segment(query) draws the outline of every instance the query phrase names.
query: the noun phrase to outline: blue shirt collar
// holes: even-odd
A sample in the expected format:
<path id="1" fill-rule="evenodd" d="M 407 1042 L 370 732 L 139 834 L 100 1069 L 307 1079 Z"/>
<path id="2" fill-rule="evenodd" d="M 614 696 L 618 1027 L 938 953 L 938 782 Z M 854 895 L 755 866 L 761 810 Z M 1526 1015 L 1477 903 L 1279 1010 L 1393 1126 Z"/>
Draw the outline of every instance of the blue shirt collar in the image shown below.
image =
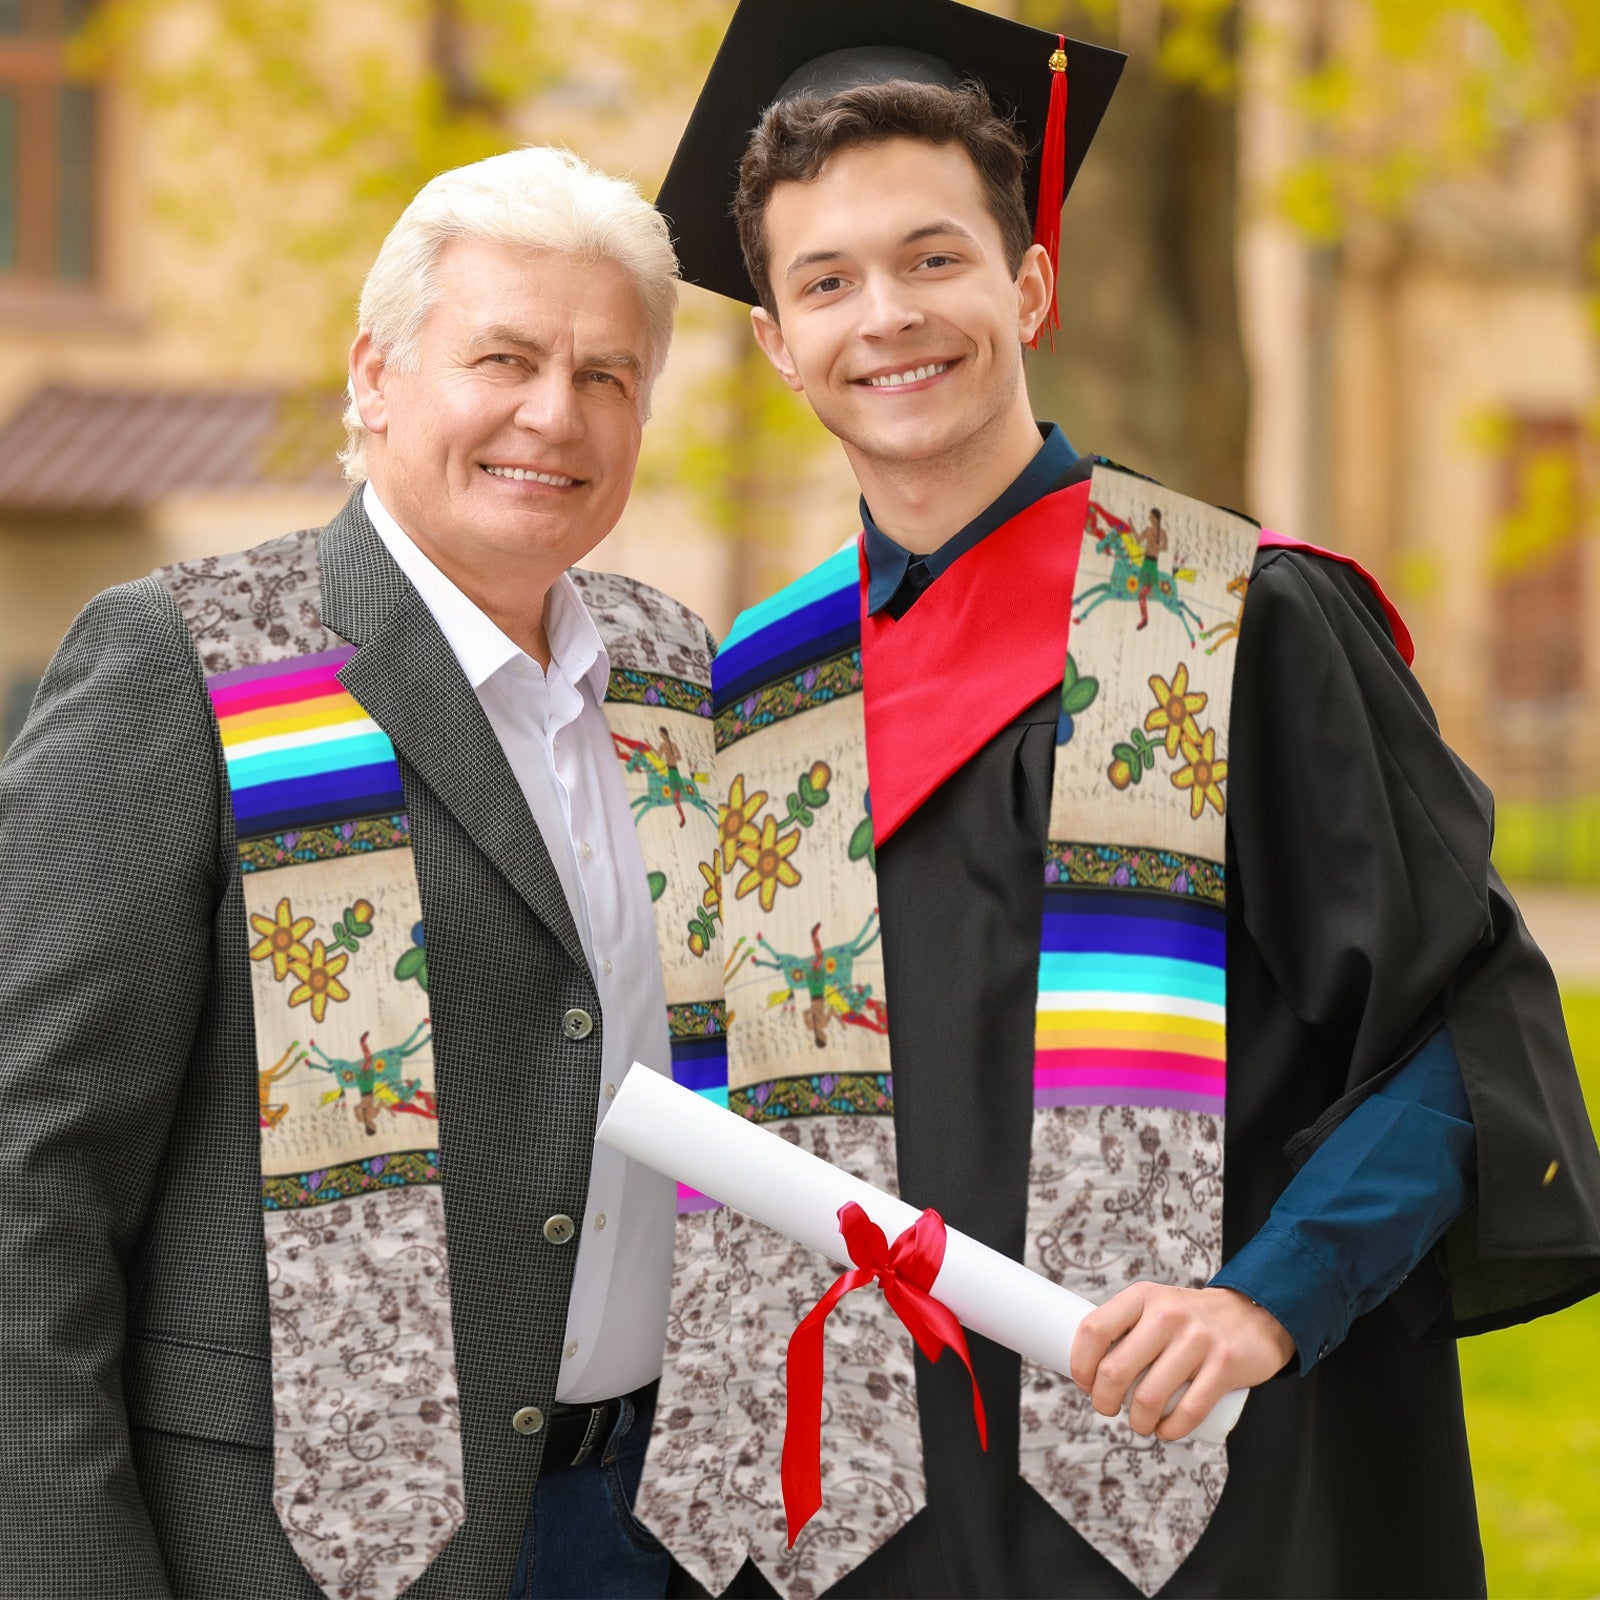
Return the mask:
<path id="1" fill-rule="evenodd" d="M 985 537 L 1055 489 L 1078 457 L 1059 426 L 1052 422 L 1040 424 L 1041 447 L 1011 485 L 986 509 L 927 556 L 916 557 L 877 527 L 863 498 L 860 503 L 868 577 L 868 612 L 873 615 L 885 608 L 900 589 L 914 560 L 923 562 L 931 582 Z"/>

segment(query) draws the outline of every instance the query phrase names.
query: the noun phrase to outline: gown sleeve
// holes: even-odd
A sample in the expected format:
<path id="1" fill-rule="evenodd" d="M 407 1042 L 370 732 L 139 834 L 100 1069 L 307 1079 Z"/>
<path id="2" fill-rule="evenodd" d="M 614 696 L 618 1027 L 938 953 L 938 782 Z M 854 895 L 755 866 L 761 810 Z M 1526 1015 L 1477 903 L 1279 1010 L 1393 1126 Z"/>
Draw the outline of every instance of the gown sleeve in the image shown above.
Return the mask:
<path id="1" fill-rule="evenodd" d="M 1311 1154 L 1279 1198 L 1262 1228 L 1211 1281 L 1236 1290 L 1270 1311 L 1295 1340 L 1295 1370 L 1303 1374 L 1342 1343 L 1352 1322 L 1388 1298 L 1473 1200 L 1476 1192 L 1475 1132 L 1448 1027 L 1441 1027 L 1405 1065 L 1360 1103 Z"/>
<path id="2" fill-rule="evenodd" d="M 1396 1302 L 1413 1331 L 1464 1333 L 1505 1325 L 1562 1306 L 1600 1287 L 1600 1161 L 1563 1025 L 1555 979 L 1492 866 L 1493 802 L 1488 790 L 1444 742 L 1425 695 L 1395 648 L 1381 604 L 1359 573 L 1303 552 L 1271 551 L 1256 562 L 1238 647 L 1230 755 L 1229 861 L 1244 928 L 1271 992 L 1310 1042 L 1315 1085 L 1291 1084 L 1299 1062 L 1247 1059 L 1244 1070 L 1280 1083 L 1280 1098 L 1296 1107 L 1283 1153 L 1295 1168 L 1447 1022 L 1476 1132 L 1479 1194 Z"/>

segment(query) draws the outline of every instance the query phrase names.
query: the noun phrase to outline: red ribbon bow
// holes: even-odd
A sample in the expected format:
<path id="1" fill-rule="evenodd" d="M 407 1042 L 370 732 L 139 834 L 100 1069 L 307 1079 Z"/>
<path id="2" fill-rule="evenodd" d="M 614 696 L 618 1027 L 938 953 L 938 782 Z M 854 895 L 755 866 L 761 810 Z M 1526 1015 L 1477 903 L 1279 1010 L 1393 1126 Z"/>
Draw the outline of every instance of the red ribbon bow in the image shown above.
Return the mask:
<path id="1" fill-rule="evenodd" d="M 843 1273 L 797 1326 L 789 1342 L 787 1354 L 787 1416 L 780 1472 L 790 1545 L 821 1505 L 820 1454 L 825 1320 L 844 1295 L 877 1279 L 889 1304 L 928 1360 L 937 1360 L 945 1349 L 954 1349 L 972 1379 L 974 1415 L 982 1448 L 987 1449 L 986 1417 L 963 1331 L 955 1315 L 929 1292 L 945 1259 L 946 1229 L 939 1212 L 929 1208 L 889 1246 L 882 1231 L 859 1205 L 849 1201 L 838 1212 L 841 1231 L 854 1268 Z"/>

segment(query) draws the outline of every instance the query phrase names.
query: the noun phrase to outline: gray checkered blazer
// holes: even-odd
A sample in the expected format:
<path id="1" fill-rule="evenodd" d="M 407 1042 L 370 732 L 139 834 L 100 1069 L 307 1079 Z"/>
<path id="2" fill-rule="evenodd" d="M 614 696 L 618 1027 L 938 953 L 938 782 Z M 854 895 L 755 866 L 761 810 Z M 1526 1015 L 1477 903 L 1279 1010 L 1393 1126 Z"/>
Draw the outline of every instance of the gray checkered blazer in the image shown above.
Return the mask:
<path id="1" fill-rule="evenodd" d="M 44 678 L 30 718 L 0 766 L 0 1596 L 306 1600 L 319 1594 L 280 1529 L 271 1502 L 270 1340 L 259 1192 L 258 1111 L 245 919 L 220 747 L 194 644 L 168 588 L 150 578 L 102 593 L 79 616 Z M 596 992 L 552 862 L 477 699 L 419 596 L 389 557 L 355 497 L 320 536 L 323 621 L 360 649 L 345 678 L 399 751 L 428 941 L 468 1515 L 464 1528 L 408 1593 L 420 1600 L 505 1595 L 540 1465 L 542 1438 L 516 1434 L 509 1419 L 520 1406 L 552 1404 L 576 1249 L 545 1242 L 542 1219 L 584 1211 L 604 1031 Z M 576 1005 L 601 1024 L 581 1042 L 563 1037 L 559 1019 Z"/>

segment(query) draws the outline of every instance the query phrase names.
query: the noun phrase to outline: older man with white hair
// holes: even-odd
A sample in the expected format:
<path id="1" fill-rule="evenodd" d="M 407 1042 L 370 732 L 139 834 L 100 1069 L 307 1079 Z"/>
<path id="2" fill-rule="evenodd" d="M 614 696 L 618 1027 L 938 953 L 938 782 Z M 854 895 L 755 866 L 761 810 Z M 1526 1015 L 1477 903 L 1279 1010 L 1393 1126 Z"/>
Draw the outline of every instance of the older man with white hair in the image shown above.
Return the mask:
<path id="1" fill-rule="evenodd" d="M 345 465 L 356 491 L 329 527 L 163 571 L 93 599 L 70 630 L 0 771 L 0 1534 L 0 1592 L 33 1596 L 662 1595 L 669 1558 L 630 1515 L 662 1361 L 674 1194 L 659 1179 L 591 1149 L 595 1122 L 629 1062 L 703 1061 L 721 1048 L 720 979 L 684 928 L 702 912 L 718 819 L 695 774 L 710 765 L 709 636 L 690 611 L 639 584 L 575 569 L 622 514 L 676 306 L 676 264 L 664 223 L 631 187 L 554 150 L 526 148 L 439 176 L 419 193 L 385 242 L 365 286 L 351 362 Z"/>

